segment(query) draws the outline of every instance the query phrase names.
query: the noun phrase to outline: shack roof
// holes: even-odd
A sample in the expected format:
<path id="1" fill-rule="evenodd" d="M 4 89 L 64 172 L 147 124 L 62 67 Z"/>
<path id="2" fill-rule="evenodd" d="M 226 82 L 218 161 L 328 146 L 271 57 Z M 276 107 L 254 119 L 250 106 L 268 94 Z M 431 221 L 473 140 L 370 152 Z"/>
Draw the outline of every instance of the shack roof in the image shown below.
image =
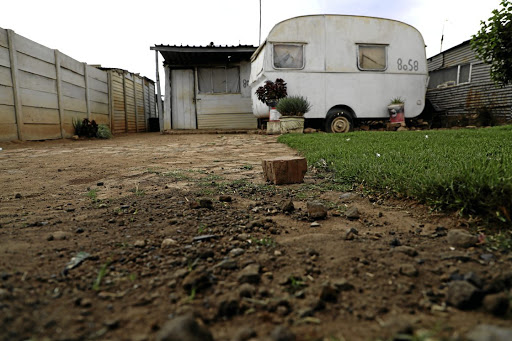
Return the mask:
<path id="1" fill-rule="evenodd" d="M 150 50 L 155 50 L 160 52 L 164 58 L 164 64 L 171 66 L 186 66 L 212 64 L 225 64 L 231 62 L 239 62 L 245 60 L 249 61 L 252 54 L 253 54 L 257 47 L 251 45 L 225 46 L 216 46 L 211 42 L 208 46 L 198 46 L 156 45 L 151 47 Z"/>

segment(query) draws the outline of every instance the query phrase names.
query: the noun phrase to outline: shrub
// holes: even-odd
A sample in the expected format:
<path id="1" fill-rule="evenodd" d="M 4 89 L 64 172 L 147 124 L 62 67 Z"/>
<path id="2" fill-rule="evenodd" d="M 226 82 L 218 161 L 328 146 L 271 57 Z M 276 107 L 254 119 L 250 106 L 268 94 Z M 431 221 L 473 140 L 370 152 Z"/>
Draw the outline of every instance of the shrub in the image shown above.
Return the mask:
<path id="1" fill-rule="evenodd" d="M 81 137 L 96 137 L 98 129 L 98 125 L 97 124 L 94 120 L 90 121 L 86 118 L 82 120 L 83 121 L 73 119 L 72 123 L 75 131 L 75 135 L 77 135 Z"/>
<path id="2" fill-rule="evenodd" d="M 262 102 L 270 106 L 269 102 L 274 102 L 286 97 L 287 95 L 287 88 L 286 84 L 283 79 L 277 78 L 275 83 L 269 80 L 266 81 L 264 85 L 259 87 L 256 91 L 257 98 Z"/>
<path id="3" fill-rule="evenodd" d="M 276 108 L 279 113 L 284 116 L 302 116 L 310 110 L 311 106 L 307 99 L 301 96 L 290 96 L 280 100 Z"/>
<path id="4" fill-rule="evenodd" d="M 101 124 L 98 127 L 97 134 L 95 135 L 99 138 L 104 139 L 109 139 L 113 137 L 113 136 L 108 126 Z"/>

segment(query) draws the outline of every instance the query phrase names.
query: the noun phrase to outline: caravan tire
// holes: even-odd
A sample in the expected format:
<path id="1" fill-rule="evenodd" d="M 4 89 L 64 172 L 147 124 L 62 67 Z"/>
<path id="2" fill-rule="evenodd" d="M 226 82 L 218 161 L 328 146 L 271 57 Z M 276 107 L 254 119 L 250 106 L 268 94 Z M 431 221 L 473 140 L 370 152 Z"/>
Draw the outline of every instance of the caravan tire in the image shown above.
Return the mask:
<path id="1" fill-rule="evenodd" d="M 326 132 L 331 133 L 345 133 L 351 131 L 353 126 L 353 120 L 351 115 L 346 111 L 341 109 L 334 112 L 327 113 L 325 128 Z"/>

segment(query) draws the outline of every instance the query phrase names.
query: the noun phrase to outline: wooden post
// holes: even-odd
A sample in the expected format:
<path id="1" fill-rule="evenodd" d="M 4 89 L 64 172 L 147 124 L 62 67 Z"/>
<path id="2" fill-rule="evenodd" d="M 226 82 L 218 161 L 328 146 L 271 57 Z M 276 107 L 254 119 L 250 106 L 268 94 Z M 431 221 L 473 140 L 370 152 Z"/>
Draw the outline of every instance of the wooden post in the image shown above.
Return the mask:
<path id="1" fill-rule="evenodd" d="M 23 124 L 22 105 L 19 86 L 18 81 L 18 74 L 17 55 L 15 43 L 15 32 L 9 29 L 7 30 L 8 40 L 11 72 L 13 93 L 16 118 L 18 140 L 24 140 L 23 131 Z"/>
<path id="2" fill-rule="evenodd" d="M 64 125 L 63 121 L 64 117 L 64 111 L 62 103 L 62 93 L 61 76 L 60 53 L 58 50 L 54 50 L 55 56 L 56 77 L 57 93 L 58 104 L 59 116 L 59 121 L 61 134 L 61 138 L 65 137 Z"/>
<path id="3" fill-rule="evenodd" d="M 159 72 L 158 52 L 159 51 L 155 50 L 156 64 L 156 75 L 157 95 L 157 103 L 160 125 L 160 130 L 163 131 L 164 129 L 164 122 L 163 117 L 164 119 L 163 107 L 161 97 L 161 90 Z"/>
<path id="4" fill-rule="evenodd" d="M 136 77 L 138 77 L 134 74 L 132 74 L 133 76 L 133 89 L 134 101 L 135 119 L 135 124 L 136 132 L 138 132 L 138 116 L 137 99 L 137 95 L 136 84 L 137 86 Z"/>
<path id="5" fill-rule="evenodd" d="M 127 108 L 127 103 L 126 84 L 126 71 L 123 71 L 122 73 L 123 85 L 123 92 L 124 102 L 125 120 L 125 133 L 129 132 L 128 131 L 128 120 L 127 113 L 128 115 Z"/>
<path id="6" fill-rule="evenodd" d="M 90 103 L 89 95 L 88 76 L 87 64 L 83 62 L 84 68 L 85 87 L 86 93 L 85 91 L 86 103 L 87 113 L 87 117 L 90 122 L 91 118 Z"/>

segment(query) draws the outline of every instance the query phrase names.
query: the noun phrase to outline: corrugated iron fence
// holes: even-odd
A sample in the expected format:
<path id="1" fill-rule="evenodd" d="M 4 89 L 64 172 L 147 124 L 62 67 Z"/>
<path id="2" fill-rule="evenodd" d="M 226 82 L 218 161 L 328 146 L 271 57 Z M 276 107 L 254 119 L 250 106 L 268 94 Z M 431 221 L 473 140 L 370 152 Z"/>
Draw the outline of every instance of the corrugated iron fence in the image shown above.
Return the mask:
<path id="1" fill-rule="evenodd" d="M 75 60 L 57 50 L 53 50 L 21 36 L 12 31 L 0 28 L 0 140 L 39 140 L 71 137 L 74 133 L 73 121 L 86 118 L 109 126 L 114 133 L 146 131 L 147 118 L 156 116 L 154 92 L 154 83 L 148 79 L 122 70 L 112 69 L 105 71 Z"/>

